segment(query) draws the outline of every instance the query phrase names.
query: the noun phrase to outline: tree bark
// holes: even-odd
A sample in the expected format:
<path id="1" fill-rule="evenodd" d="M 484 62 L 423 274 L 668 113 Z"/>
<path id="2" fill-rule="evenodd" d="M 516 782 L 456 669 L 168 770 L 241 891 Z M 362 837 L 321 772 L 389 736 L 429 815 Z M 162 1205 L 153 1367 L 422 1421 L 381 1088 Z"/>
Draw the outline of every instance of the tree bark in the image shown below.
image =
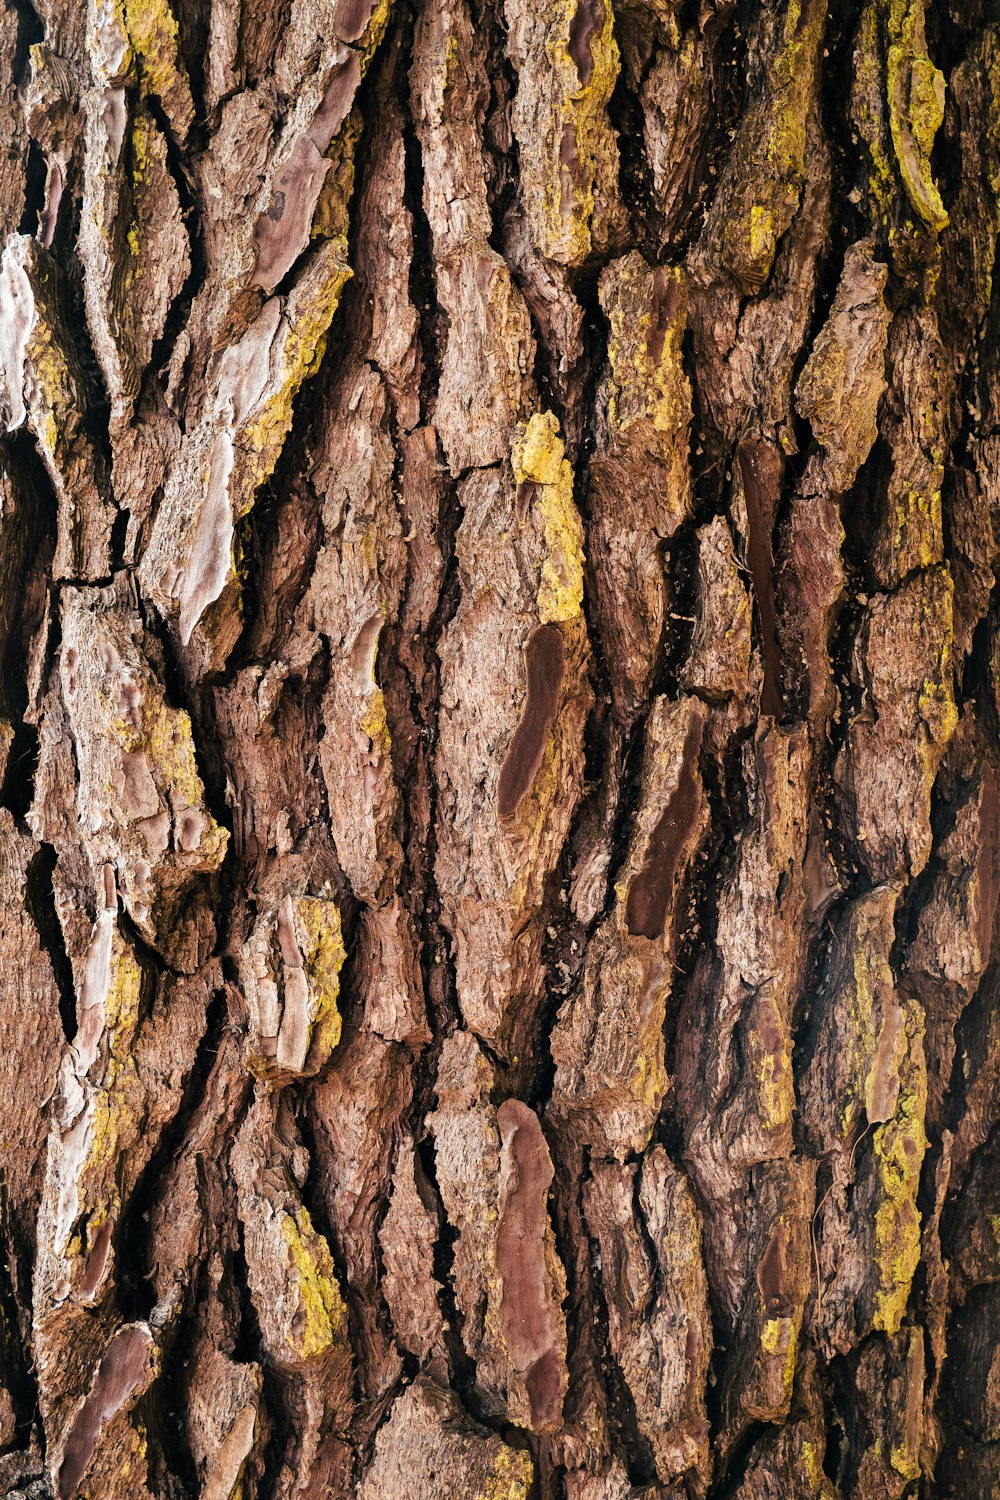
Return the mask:
<path id="1" fill-rule="evenodd" d="M 982 0 L 130 0 L 0 2 L 0 654 L 0 1072 L 6 1106 L 0 1167 L 0 1493 L 38 1500 L 404 1500 L 986 1499 L 1000 1490 L 1000 978 L 993 940 L 1000 878 L 1000 280 L 1000 18 Z"/>

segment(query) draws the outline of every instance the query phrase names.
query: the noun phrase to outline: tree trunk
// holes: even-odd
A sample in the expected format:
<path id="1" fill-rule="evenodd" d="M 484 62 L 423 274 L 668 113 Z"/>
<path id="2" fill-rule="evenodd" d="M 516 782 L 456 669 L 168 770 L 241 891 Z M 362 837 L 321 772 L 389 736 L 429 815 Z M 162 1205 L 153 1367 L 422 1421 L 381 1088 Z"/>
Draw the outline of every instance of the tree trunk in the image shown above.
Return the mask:
<path id="1" fill-rule="evenodd" d="M 981 0 L 451 0 L 4 0 L 0 5 L 0 406 L 0 1001 L 4 1118 L 0 1184 L 0 1494 L 63 1500 L 452 1500 L 770 1500 L 987 1499 L 1000 1489 L 1000 970 L 991 950 L 1000 877 L 1000 279 L 1000 17 Z"/>

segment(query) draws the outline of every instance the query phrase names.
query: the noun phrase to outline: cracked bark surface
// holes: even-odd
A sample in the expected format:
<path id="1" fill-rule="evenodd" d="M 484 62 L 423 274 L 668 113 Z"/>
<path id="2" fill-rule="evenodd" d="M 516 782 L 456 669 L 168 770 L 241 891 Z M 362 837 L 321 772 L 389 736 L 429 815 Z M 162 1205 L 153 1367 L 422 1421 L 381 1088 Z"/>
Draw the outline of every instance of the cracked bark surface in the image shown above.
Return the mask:
<path id="1" fill-rule="evenodd" d="M 1000 1492 L 1000 330 L 1000 22 L 987 0 L 545 0 L 0 0 L 0 1078 L 0 1494 L 25 1500 L 451 1500 L 904 1500 L 986 1500 Z"/>

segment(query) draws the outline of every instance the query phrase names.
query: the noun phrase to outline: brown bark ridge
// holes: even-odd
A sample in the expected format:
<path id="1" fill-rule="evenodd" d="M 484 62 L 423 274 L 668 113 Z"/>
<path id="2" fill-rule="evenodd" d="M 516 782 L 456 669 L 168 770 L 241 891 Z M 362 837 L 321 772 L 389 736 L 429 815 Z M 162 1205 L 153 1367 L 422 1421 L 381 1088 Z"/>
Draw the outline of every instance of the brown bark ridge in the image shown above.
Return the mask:
<path id="1" fill-rule="evenodd" d="M 930 1500 L 985 1500 L 1000 1493 L 1000 487 L 1000 15 L 982 0 L 0 0 L 0 1080 L 0 1495 L 27 1500 Z"/>

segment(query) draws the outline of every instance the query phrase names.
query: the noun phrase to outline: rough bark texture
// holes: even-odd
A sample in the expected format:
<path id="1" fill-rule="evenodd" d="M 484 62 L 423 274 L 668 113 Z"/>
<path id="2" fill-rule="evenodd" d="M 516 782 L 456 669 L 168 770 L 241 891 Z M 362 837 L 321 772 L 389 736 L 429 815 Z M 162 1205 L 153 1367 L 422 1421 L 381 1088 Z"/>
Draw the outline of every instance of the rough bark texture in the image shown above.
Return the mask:
<path id="1" fill-rule="evenodd" d="M 1000 1493 L 1000 779 L 1000 18 L 979 0 L 0 0 L 0 1079 L 0 1495 L 98 1500 L 682 1500 L 986 1500 Z"/>

